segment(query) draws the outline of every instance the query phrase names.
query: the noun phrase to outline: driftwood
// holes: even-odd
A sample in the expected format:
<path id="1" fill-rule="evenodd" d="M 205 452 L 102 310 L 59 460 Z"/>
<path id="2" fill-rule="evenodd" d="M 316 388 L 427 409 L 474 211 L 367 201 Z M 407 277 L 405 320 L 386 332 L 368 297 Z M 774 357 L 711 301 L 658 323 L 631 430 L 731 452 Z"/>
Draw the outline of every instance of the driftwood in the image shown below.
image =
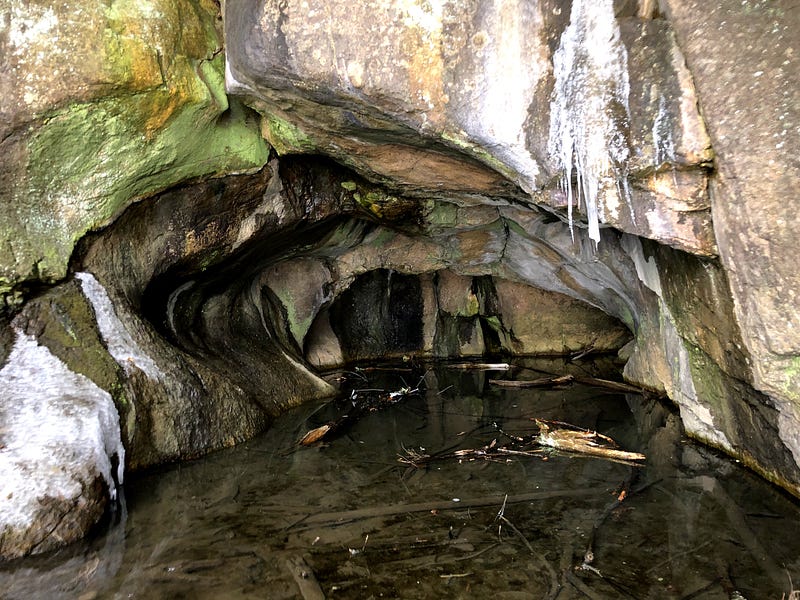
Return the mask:
<path id="1" fill-rule="evenodd" d="M 356 373 L 382 372 L 401 373 L 412 373 L 413 369 L 409 367 L 378 366 L 368 366 L 366 367 L 355 367 Z"/>
<path id="2" fill-rule="evenodd" d="M 411 467 L 419 468 L 437 460 L 446 459 L 504 461 L 510 456 L 535 456 L 541 453 L 543 447 L 621 462 L 636 466 L 647 457 L 640 453 L 620 450 L 614 440 L 597 432 L 579 428 L 565 423 L 533 419 L 539 428 L 539 434 L 525 437 L 516 436 L 500 430 L 502 434 L 511 439 L 510 443 L 500 444 L 496 438 L 482 448 L 459 449 L 452 452 L 443 452 L 432 455 L 420 453 L 412 449 L 405 449 L 405 454 L 400 456 L 398 460 Z"/>
<path id="3" fill-rule="evenodd" d="M 540 430 L 536 440 L 538 444 L 556 449 L 616 460 L 629 461 L 642 461 L 646 458 L 644 454 L 616 449 L 616 443 L 610 438 L 594 431 L 563 429 L 552 429 L 546 422 L 539 420 L 535 421 Z"/>
<path id="4" fill-rule="evenodd" d="M 577 383 L 624 393 L 636 393 L 641 394 L 646 391 L 641 388 L 620 382 L 616 382 L 587 376 L 568 375 L 545 377 L 532 380 L 518 380 L 490 379 L 489 383 L 498 386 L 512 388 L 520 388 L 553 387 L 573 383 Z"/>
<path id="5" fill-rule="evenodd" d="M 571 383 L 576 379 L 571 375 L 566 375 L 555 377 L 547 377 L 531 380 L 513 380 L 489 379 L 489 383 L 500 387 L 517 388 L 552 387 Z"/>
<path id="6" fill-rule="evenodd" d="M 458 363 L 446 364 L 445 366 L 450 369 L 471 370 L 494 370 L 503 371 L 511 369 L 511 365 L 507 363 L 487 363 L 468 362 L 464 363 Z"/>

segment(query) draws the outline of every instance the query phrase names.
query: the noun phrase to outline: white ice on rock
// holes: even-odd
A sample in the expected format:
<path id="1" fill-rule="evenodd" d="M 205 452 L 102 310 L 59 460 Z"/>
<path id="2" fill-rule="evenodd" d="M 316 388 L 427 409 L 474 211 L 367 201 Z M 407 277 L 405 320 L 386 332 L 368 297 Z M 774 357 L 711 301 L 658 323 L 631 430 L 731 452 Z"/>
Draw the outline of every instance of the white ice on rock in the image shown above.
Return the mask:
<path id="1" fill-rule="evenodd" d="M 117 480 L 122 483 L 125 451 L 121 441 L 119 417 L 111 396 L 84 376 L 73 372 L 45 347 L 38 344 L 35 338 L 16 329 L 16 340 L 4 366 L 0 371 L 0 519 L 0 534 L 8 527 L 13 529 L 30 527 L 43 497 L 71 500 L 80 496 L 82 483 L 90 484 L 98 474 L 106 480 L 112 498 L 116 498 L 116 487 L 112 473 L 112 456 L 118 457 Z"/>
<path id="2" fill-rule="evenodd" d="M 92 305 L 100 333 L 112 357 L 122 366 L 126 373 L 130 374 L 133 367 L 138 368 L 153 380 L 160 380 L 162 375 L 160 369 L 150 356 L 144 352 L 131 335 L 117 315 L 111 300 L 107 292 L 94 275 L 88 272 L 76 273 L 75 277 L 81 282 L 83 293 Z"/>
<path id="3" fill-rule="evenodd" d="M 606 196 L 618 202 L 621 195 L 627 200 L 627 183 L 621 170 L 630 155 L 625 133 L 629 116 L 628 96 L 630 90 L 627 63 L 627 52 L 620 38 L 620 31 L 614 15 L 613 0 L 574 0 L 568 26 L 563 33 L 553 59 L 555 83 L 551 107 L 548 151 L 562 169 L 567 194 L 570 229 L 572 225 L 573 192 L 571 182 L 574 171 L 577 177 L 576 204 L 585 203 L 590 238 L 596 243 L 600 240 L 599 228 L 602 206 L 599 202 Z"/>

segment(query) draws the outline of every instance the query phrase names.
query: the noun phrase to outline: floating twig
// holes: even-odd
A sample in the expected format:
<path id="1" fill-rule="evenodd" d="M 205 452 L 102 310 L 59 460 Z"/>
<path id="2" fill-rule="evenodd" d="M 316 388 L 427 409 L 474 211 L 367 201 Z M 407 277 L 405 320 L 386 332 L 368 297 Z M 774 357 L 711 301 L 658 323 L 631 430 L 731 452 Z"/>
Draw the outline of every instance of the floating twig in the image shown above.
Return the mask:
<path id="1" fill-rule="evenodd" d="M 494 370 L 503 371 L 512 369 L 510 363 L 479 363 L 467 362 L 465 363 L 455 363 L 444 365 L 449 369 L 472 370 Z"/>
<path id="2" fill-rule="evenodd" d="M 495 385 L 503 387 L 514 388 L 550 387 L 569 384 L 576 380 L 572 375 L 559 376 L 540 378 L 533 380 L 515 380 L 493 379 L 489 379 L 489 383 Z"/>

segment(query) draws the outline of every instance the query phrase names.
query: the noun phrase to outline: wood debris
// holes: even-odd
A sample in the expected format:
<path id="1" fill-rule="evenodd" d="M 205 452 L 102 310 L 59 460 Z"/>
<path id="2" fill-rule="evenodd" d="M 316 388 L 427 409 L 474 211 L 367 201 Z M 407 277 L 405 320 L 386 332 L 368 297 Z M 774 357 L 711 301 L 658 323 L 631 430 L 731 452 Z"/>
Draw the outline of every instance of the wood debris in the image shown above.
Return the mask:
<path id="1" fill-rule="evenodd" d="M 580 428 L 564 423 L 534 419 L 540 433 L 523 437 L 516 436 L 500 431 L 511 440 L 506 443 L 499 443 L 496 438 L 484 447 L 460 449 L 455 451 L 431 455 L 419 452 L 412 449 L 404 449 L 405 454 L 399 456 L 399 461 L 410 466 L 418 468 L 426 465 L 435 460 L 448 459 L 473 460 L 484 460 L 506 462 L 513 456 L 539 456 L 545 448 L 574 453 L 637 465 L 646 459 L 645 454 L 621 450 L 613 439 L 597 432 Z"/>
<path id="2" fill-rule="evenodd" d="M 495 385 L 503 387 L 516 388 L 552 387 L 569 384 L 576 380 L 572 375 L 565 375 L 563 376 L 546 377 L 533 380 L 513 380 L 489 379 L 489 383 Z"/>
<path id="3" fill-rule="evenodd" d="M 489 379 L 490 384 L 503 387 L 514 388 L 555 387 L 577 383 L 610 390 L 622 393 L 635 393 L 642 394 L 646 392 L 643 389 L 629 384 L 586 376 L 568 375 L 546 377 L 530 380 L 521 380 Z"/>
<path id="4" fill-rule="evenodd" d="M 504 371 L 512 369 L 510 363 L 488 363 L 466 362 L 464 363 L 457 363 L 447 364 L 446 367 L 450 369 L 473 370 L 491 370 Z"/>
<path id="5" fill-rule="evenodd" d="M 304 435 L 299 441 L 299 445 L 309 446 L 314 444 L 323 439 L 326 434 L 330 431 L 332 427 L 331 423 L 326 423 L 326 424 L 311 430 Z"/>
<path id="6" fill-rule="evenodd" d="M 553 429 L 545 421 L 535 420 L 540 431 L 536 439 L 538 444 L 560 450 L 624 461 L 642 461 L 646 458 L 644 454 L 619 450 L 616 443 L 610 438 L 597 432 L 577 429 Z"/>
<path id="7" fill-rule="evenodd" d="M 407 386 L 395 391 L 387 392 L 383 390 L 370 389 L 353 391 L 348 399 L 348 411 L 337 418 L 328 422 L 309 431 L 298 441 L 298 445 L 309 446 L 325 441 L 340 433 L 367 413 L 383 409 L 408 397 L 419 394 L 422 378 L 416 388 L 411 388 Z"/>

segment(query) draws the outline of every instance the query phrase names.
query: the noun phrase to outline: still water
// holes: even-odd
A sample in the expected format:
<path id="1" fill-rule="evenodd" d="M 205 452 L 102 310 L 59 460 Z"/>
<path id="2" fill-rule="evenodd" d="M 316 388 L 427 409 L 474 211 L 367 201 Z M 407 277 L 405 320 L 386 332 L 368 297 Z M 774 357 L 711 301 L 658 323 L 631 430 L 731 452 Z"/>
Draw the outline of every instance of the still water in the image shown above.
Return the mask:
<path id="1" fill-rule="evenodd" d="M 735 463 L 685 439 L 673 410 L 652 399 L 574 384 L 562 388 L 508 389 L 488 383 L 490 378 L 535 379 L 545 372 L 602 375 L 596 362 L 578 366 L 552 361 L 528 361 L 512 374 L 437 366 L 414 372 L 398 369 L 352 372 L 343 385 L 343 398 L 320 406 L 302 406 L 282 416 L 266 434 L 243 445 L 192 462 L 128 477 L 120 507 L 94 538 L 50 555 L 0 566 L 0 597 L 9 599 L 190 598 L 305 598 L 607 598 L 752 599 L 789 597 L 792 579 L 800 586 L 800 505 Z M 415 469 L 397 457 L 478 448 L 536 432 L 532 418 L 552 419 L 605 433 L 624 449 L 648 455 L 644 467 L 550 451 L 493 459 L 442 458 Z M 322 445 L 299 447 L 296 442 L 307 432 L 348 412 L 350 391 L 419 389 L 396 403 L 363 413 Z"/>

